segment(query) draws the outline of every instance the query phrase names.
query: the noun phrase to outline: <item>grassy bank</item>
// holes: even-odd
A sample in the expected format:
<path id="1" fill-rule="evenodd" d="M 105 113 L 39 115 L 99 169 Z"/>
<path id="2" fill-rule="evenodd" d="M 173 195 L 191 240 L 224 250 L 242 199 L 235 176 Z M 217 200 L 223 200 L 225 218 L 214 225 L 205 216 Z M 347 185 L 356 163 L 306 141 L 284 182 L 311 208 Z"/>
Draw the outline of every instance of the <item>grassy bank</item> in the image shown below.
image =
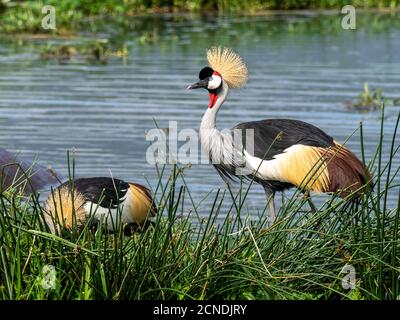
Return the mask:
<path id="1" fill-rule="evenodd" d="M 332 195 L 312 216 L 304 199 L 297 193 L 285 201 L 275 224 L 270 225 L 265 208 L 250 218 L 246 203 L 249 188 L 245 184 L 238 193 L 231 190 L 212 190 L 209 195 L 213 200 L 206 219 L 198 216 L 199 204 L 192 203 L 190 188 L 185 182 L 184 168 L 158 168 L 159 181 L 154 190 L 159 209 L 155 226 L 131 237 L 124 237 L 122 230 L 116 234 L 104 234 L 101 225 L 95 233 L 87 227 L 83 232 L 66 232 L 60 237 L 48 233 L 40 221 L 41 207 L 36 196 L 27 199 L 11 189 L 0 193 L 0 299 L 259 299 L 399 299 L 400 250 L 399 205 L 390 208 L 387 201 L 389 192 L 400 192 L 395 180 L 400 170 L 392 165 L 392 159 L 398 156 L 399 146 L 397 130 L 399 122 L 398 117 L 390 148 L 383 148 L 382 143 L 377 146 L 375 155 L 367 162 L 374 173 L 375 189 L 373 193 L 364 197 L 359 205 L 350 205 L 342 199 Z M 347 265 L 353 266 L 356 273 L 355 288 L 347 289 L 342 288 L 343 269 Z M 360 133 L 361 149 L 363 144 L 362 127 Z M 383 138 L 383 125 L 382 121 L 381 142 Z"/>
<path id="2" fill-rule="evenodd" d="M 0 0 L 0 32 L 45 32 L 41 27 L 41 21 L 44 15 L 41 11 L 44 5 L 53 5 L 56 9 L 57 33 L 66 33 L 78 30 L 91 18 L 101 16 L 113 16 L 118 17 L 149 13 L 182 12 L 204 12 L 211 13 L 215 12 L 224 13 L 232 12 L 241 13 L 256 13 L 262 10 L 324 9 L 339 9 L 346 5 L 351 4 L 358 8 L 368 9 L 373 8 L 384 8 L 395 9 L 399 7 L 400 0 L 358 0 L 354 1 L 336 0 L 325 0 L 321 1 L 309 0 L 265 0 L 232 0 L 228 1 L 216 0 L 156 0 L 148 1 L 144 0 L 110 1 L 81 0 L 71 1 L 58 0 L 36 1 L 18 1 Z"/>

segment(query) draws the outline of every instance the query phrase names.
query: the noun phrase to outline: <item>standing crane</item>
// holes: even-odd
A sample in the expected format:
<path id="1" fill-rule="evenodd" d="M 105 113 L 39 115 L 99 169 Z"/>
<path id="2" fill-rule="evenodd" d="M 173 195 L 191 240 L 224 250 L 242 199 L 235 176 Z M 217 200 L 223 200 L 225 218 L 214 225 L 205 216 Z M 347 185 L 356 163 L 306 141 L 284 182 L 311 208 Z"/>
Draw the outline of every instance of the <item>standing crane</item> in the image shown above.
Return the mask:
<path id="1" fill-rule="evenodd" d="M 151 223 L 147 218 L 155 216 L 157 210 L 149 189 L 139 183 L 126 182 L 119 179 L 108 177 L 82 178 L 70 180 L 60 184 L 59 175 L 39 165 L 20 160 L 4 149 L 0 149 L 0 193 L 12 187 L 28 193 L 39 191 L 53 185 L 59 184 L 50 194 L 44 204 L 44 220 L 52 233 L 59 233 L 62 228 L 70 229 L 75 225 L 79 228 L 89 221 L 95 224 L 103 218 L 106 228 L 110 231 L 116 231 L 121 224 L 125 226 L 124 230 L 125 234 L 129 235 Z"/>
<path id="2" fill-rule="evenodd" d="M 208 155 L 212 163 L 225 182 L 244 176 L 262 185 L 266 193 L 268 206 L 272 221 L 276 218 L 274 199 L 275 193 L 292 187 L 296 187 L 306 194 L 312 211 L 316 211 L 309 195 L 310 191 L 320 193 L 334 192 L 343 197 L 360 195 L 367 185 L 372 185 L 370 174 L 361 161 L 349 150 L 337 142 L 330 136 L 315 126 L 302 121 L 287 119 L 270 119 L 240 123 L 227 132 L 218 130 L 216 126 L 217 113 L 227 98 L 229 90 L 243 87 L 247 81 L 248 73 L 246 65 L 241 57 L 230 48 L 213 47 L 206 51 L 209 66 L 203 68 L 199 74 L 200 81 L 189 86 L 188 89 L 205 88 L 209 93 L 209 105 L 202 119 L 200 127 L 200 137 L 202 146 Z"/>

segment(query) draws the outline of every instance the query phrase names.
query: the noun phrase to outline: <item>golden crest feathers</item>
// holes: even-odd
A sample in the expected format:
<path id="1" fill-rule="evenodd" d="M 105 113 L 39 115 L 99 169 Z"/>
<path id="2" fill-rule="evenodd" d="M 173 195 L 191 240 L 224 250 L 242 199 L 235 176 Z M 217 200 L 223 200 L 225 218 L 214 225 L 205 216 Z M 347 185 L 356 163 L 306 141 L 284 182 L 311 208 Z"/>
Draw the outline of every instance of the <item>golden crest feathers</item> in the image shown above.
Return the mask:
<path id="1" fill-rule="evenodd" d="M 68 187 L 64 186 L 55 190 L 54 193 L 49 196 L 45 203 L 44 210 L 46 214 L 45 217 L 47 221 L 51 226 L 54 221 L 68 228 L 72 227 L 74 219 L 74 213 L 78 225 L 84 223 L 87 219 L 87 213 L 84 207 L 86 202 L 84 196 L 80 193 L 75 190 L 73 194 Z"/>
<path id="2" fill-rule="evenodd" d="M 207 59 L 210 67 L 221 74 L 224 80 L 230 88 L 239 88 L 245 85 L 247 81 L 248 76 L 248 72 L 247 67 L 241 56 L 234 52 L 232 49 L 224 47 L 225 48 L 217 47 L 212 47 L 207 50 Z"/>

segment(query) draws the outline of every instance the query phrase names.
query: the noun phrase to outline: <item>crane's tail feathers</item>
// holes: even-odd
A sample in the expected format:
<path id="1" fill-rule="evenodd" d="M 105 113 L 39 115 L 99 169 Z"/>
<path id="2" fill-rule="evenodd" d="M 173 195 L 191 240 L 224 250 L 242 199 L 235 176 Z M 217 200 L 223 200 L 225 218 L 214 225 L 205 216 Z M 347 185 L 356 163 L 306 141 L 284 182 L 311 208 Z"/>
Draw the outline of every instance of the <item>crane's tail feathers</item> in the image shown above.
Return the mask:
<path id="1" fill-rule="evenodd" d="M 0 191 L 4 191 L 11 187 L 21 190 L 25 193 L 29 193 L 40 190 L 52 184 L 56 184 L 60 182 L 59 176 L 52 170 L 39 165 L 32 162 L 21 160 L 4 149 L 0 149 Z"/>
<path id="2" fill-rule="evenodd" d="M 327 150 L 323 156 L 327 164 L 327 168 L 329 177 L 329 183 L 327 192 L 337 192 L 342 198 L 353 194 L 357 197 L 362 193 L 366 193 L 372 191 L 373 187 L 373 181 L 371 175 L 365 166 L 352 152 L 343 146 L 335 142 L 335 145 Z"/>
<path id="3" fill-rule="evenodd" d="M 144 216 L 145 217 L 146 217 L 148 212 L 152 218 L 153 217 L 157 214 L 157 207 L 153 197 L 152 196 L 150 190 L 144 186 L 140 184 L 129 182 L 130 188 L 132 189 L 134 196 L 135 210 L 138 212 L 142 212 L 137 214 Z"/>

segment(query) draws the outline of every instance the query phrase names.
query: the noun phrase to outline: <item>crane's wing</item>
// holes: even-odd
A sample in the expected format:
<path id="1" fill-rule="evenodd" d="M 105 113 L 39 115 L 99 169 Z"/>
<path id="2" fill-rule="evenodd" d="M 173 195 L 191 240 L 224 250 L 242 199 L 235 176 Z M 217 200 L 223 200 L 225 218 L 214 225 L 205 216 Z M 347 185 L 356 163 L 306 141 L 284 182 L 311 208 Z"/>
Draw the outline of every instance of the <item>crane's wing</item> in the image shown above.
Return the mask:
<path id="1" fill-rule="evenodd" d="M 335 192 L 340 191 L 341 195 L 345 195 L 357 190 L 370 179 L 370 175 L 361 161 L 349 150 L 334 141 L 331 137 L 315 126 L 301 121 L 285 119 L 271 119 L 239 124 L 235 129 L 241 129 L 244 148 L 247 153 L 246 159 L 251 162 L 254 169 L 258 168 L 257 175 L 265 181 L 275 180 L 306 188 L 307 190 L 321 192 Z M 254 143 L 251 147 L 252 141 L 244 141 L 245 130 L 251 130 L 254 135 Z"/>
<path id="2" fill-rule="evenodd" d="M 152 197 L 150 189 L 140 184 L 136 183 L 129 182 L 129 185 L 134 188 L 133 189 L 137 191 L 139 190 L 140 194 L 144 196 L 145 197 L 141 197 L 141 201 L 148 204 L 151 208 L 150 213 L 151 211 L 152 216 L 155 216 L 157 212 L 157 206 L 153 197 Z"/>
<path id="3" fill-rule="evenodd" d="M 91 178 L 82 178 L 76 179 L 72 181 L 67 181 L 58 187 L 62 188 L 65 186 L 73 186 L 78 193 L 82 194 L 85 200 L 95 203 L 104 208 L 117 208 L 123 201 L 126 195 L 129 188 L 129 184 L 119 179 L 108 177 L 95 177 Z"/>
<path id="4" fill-rule="evenodd" d="M 266 160 L 271 160 L 275 155 L 283 153 L 284 150 L 294 145 L 302 145 L 327 148 L 334 145 L 333 138 L 317 127 L 302 121 L 287 119 L 269 119 L 258 121 L 241 123 L 233 128 L 233 130 L 237 129 L 241 130 L 243 147 L 247 152 L 258 158 Z M 247 141 L 246 136 L 246 130 L 251 130 L 254 134 L 254 146 L 248 146 L 251 141 Z"/>
<path id="5" fill-rule="evenodd" d="M 5 190 L 12 186 L 20 189 L 26 193 L 29 193 L 34 191 L 38 191 L 52 184 L 58 184 L 62 176 L 53 171 L 33 162 L 25 161 L 20 159 L 4 149 L 0 149 L 0 190 Z"/>

